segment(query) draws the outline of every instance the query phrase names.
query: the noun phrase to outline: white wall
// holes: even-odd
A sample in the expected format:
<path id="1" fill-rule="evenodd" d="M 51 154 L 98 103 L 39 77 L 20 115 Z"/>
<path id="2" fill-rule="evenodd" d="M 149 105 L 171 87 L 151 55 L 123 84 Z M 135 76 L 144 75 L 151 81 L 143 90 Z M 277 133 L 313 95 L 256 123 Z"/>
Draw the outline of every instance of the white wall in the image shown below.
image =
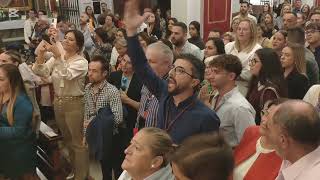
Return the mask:
<path id="1" fill-rule="evenodd" d="M 179 22 L 180 21 L 186 23 L 187 25 L 192 21 L 196 21 L 200 22 L 201 26 L 202 26 L 203 19 L 203 1 L 199 0 L 171 0 L 171 16 L 177 18 Z M 202 29 L 204 27 L 202 27 L 200 28 Z"/>

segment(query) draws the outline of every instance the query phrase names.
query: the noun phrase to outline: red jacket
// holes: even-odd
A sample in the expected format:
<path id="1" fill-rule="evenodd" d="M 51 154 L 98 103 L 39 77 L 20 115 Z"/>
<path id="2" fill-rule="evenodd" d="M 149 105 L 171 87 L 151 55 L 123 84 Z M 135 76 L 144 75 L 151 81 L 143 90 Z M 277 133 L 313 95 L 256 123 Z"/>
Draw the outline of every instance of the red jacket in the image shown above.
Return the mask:
<path id="1" fill-rule="evenodd" d="M 277 177 L 282 161 L 282 159 L 274 152 L 270 153 L 264 154 L 260 154 L 256 160 L 250 168 L 244 178 L 244 180 L 256 180 L 260 179 L 267 180 L 273 180 Z M 252 126 L 247 128 L 239 145 L 235 148 L 234 152 L 235 164 L 236 167 L 256 153 L 256 145 L 257 141 L 260 137 L 259 128 L 259 126 Z"/>

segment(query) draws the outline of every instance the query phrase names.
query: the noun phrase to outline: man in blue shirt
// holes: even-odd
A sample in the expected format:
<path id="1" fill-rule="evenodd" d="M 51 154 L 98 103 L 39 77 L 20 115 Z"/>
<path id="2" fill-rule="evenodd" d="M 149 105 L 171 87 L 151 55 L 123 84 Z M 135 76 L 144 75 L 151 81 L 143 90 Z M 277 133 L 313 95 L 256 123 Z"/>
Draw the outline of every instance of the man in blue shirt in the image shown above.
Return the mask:
<path id="1" fill-rule="evenodd" d="M 131 0 L 126 3 L 124 19 L 126 25 L 128 37 L 128 54 L 130 57 L 136 73 L 151 93 L 155 95 L 159 102 L 158 118 L 157 127 L 166 130 L 170 135 L 175 143 L 179 144 L 186 138 L 195 134 L 215 131 L 219 129 L 220 122 L 218 116 L 201 102 L 197 99 L 197 91 L 204 76 L 204 64 L 194 56 L 189 54 L 178 56 L 172 68 L 169 73 L 167 81 L 163 80 L 157 76 L 150 66 L 147 61 L 152 59 L 152 55 L 158 49 L 157 46 L 166 46 L 160 43 L 147 48 L 146 57 L 137 37 L 137 29 L 150 14 L 146 13 L 142 16 L 139 15 L 139 1 L 135 0 Z"/>

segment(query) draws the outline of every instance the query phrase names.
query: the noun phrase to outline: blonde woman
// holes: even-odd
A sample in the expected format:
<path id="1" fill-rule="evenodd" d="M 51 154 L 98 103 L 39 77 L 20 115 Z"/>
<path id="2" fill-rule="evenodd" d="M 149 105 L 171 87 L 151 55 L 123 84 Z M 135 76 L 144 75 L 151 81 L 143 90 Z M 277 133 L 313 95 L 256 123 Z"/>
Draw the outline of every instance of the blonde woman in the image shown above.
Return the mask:
<path id="1" fill-rule="evenodd" d="M 295 99 L 302 99 L 305 95 L 308 89 L 309 85 L 308 79 L 306 75 L 306 69 L 305 54 L 303 46 L 297 44 L 289 43 L 288 44 L 282 51 L 282 55 L 280 60 L 281 64 L 284 69 L 284 75 L 286 82 L 287 80 L 288 88 L 288 98 Z"/>
<path id="2" fill-rule="evenodd" d="M 53 45 L 45 43 L 40 47 L 38 56 L 32 70 L 38 75 L 42 77 L 47 77 L 51 76 L 55 94 L 54 105 L 54 110 L 57 124 L 64 139 L 64 143 L 68 150 L 71 162 L 73 172 L 71 172 L 69 177 L 74 176 L 74 179 L 79 180 L 85 179 L 87 175 L 87 170 L 86 149 L 82 144 L 83 136 L 84 104 L 83 100 L 85 76 L 86 76 L 88 69 L 88 61 L 81 56 L 84 44 L 84 36 L 79 30 L 71 30 L 66 32 L 62 45 L 65 53 L 61 52 L 54 42 Z M 53 53 L 53 57 L 46 62 L 44 60 L 44 54 L 47 50 Z"/>
<path id="3" fill-rule="evenodd" d="M 261 48 L 261 47 L 258 42 L 256 25 L 252 20 L 248 19 L 244 19 L 240 20 L 239 25 L 236 32 L 235 41 L 233 42 L 228 43 L 225 47 L 226 54 L 231 54 L 237 56 L 240 60 L 242 64 L 243 68 L 242 72 L 238 80 L 237 79 L 237 84 L 241 93 L 245 96 L 247 94 L 248 84 L 251 78 L 250 68 L 249 65 L 249 61 L 254 55 L 255 51 Z"/>

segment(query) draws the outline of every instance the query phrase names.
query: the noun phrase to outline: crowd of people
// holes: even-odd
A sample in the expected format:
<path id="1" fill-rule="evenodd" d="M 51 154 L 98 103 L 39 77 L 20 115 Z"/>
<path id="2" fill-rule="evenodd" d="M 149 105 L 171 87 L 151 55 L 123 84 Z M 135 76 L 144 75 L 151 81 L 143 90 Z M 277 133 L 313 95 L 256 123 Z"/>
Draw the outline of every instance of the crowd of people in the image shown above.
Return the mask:
<path id="1" fill-rule="evenodd" d="M 189 26 L 166 13 L 165 17 L 159 8 L 145 8 L 141 16 L 139 0 L 128 0 L 125 4 L 123 17 L 111 13 L 106 4 L 102 3 L 102 13 L 96 18 L 90 5 L 79 17 L 80 24 L 78 28 L 63 18 L 58 18 L 57 23 L 50 23 L 44 11 L 29 10 L 29 18 L 25 23 L 25 42 L 36 57 L 33 63 L 27 62 L 17 50 L 8 48 L 3 50 L 0 55 L 0 155 L 0 180 L 22 179 L 26 180 L 39 179 L 36 173 L 37 160 L 36 142 L 40 121 L 54 121 L 62 137 L 61 148 L 69 153 L 60 153 L 70 162 L 71 170 L 66 178 L 78 180 L 96 179 L 90 170 L 91 163 L 98 163 L 104 180 L 118 179 L 123 180 L 215 180 L 254 180 L 258 179 L 273 180 L 317 180 L 320 176 L 320 90 L 319 79 L 320 57 L 320 8 L 303 5 L 301 0 L 285 1 L 276 9 L 266 3 L 259 14 L 253 14 L 250 3 L 241 0 L 240 11 L 233 17 L 228 33 L 212 28 L 205 42 L 200 34 L 200 22 L 192 21 Z"/>

